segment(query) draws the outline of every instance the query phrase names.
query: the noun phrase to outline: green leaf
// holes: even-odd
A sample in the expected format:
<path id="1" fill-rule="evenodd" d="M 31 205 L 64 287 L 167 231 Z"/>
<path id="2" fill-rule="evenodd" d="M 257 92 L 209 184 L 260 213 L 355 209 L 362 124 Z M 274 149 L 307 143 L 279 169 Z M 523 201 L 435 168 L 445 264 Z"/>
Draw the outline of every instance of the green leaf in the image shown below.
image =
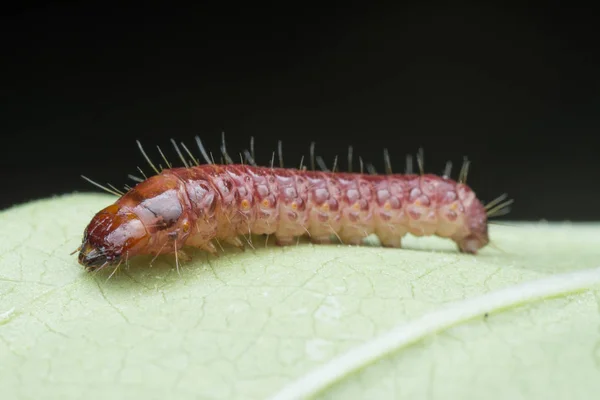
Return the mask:
<path id="1" fill-rule="evenodd" d="M 109 196 L 77 194 L 33 202 L 0 212 L 0 392 L 3 398 L 105 398 L 257 399 L 268 398 L 327 362 L 398 327 L 440 322 L 450 304 L 466 311 L 466 300 L 557 274 L 581 271 L 600 266 L 600 224 L 541 223 L 491 227 L 491 238 L 501 250 L 488 247 L 476 256 L 459 254 L 451 241 L 434 238 L 406 238 L 404 249 L 389 249 L 372 246 L 318 246 L 305 243 L 289 247 L 265 246 L 264 239 L 254 238 L 255 251 L 229 249 L 217 259 L 197 251 L 178 275 L 173 257 L 161 257 L 149 268 L 150 257 L 140 257 L 114 275 L 86 273 L 70 253 L 79 245 L 83 230 L 95 212 L 115 200 Z M 338 381 L 317 394 L 326 398 L 399 398 L 514 399 L 595 398 L 600 391 L 600 322 L 598 292 L 593 269 L 590 281 L 576 290 L 562 288 L 560 279 L 556 297 L 526 300 L 514 306 L 494 306 L 432 330 L 352 373 L 343 373 Z"/>

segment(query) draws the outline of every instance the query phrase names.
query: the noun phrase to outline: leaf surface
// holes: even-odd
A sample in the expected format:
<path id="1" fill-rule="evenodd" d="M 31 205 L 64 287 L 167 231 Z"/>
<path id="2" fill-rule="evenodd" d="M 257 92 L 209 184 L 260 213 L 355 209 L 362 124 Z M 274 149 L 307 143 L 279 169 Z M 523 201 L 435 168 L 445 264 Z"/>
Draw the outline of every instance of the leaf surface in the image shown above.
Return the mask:
<path id="1" fill-rule="evenodd" d="M 488 247 L 476 256 L 459 254 L 451 241 L 434 238 L 406 238 L 404 249 L 389 249 L 372 246 L 318 246 L 304 243 L 288 247 L 265 246 L 264 239 L 254 238 L 255 251 L 229 249 L 217 259 L 196 250 L 178 275 L 173 257 L 160 257 L 149 267 L 150 257 L 137 258 L 107 281 L 108 274 L 87 274 L 70 253 L 79 245 L 84 228 L 95 212 L 115 200 L 111 196 L 75 194 L 30 203 L 0 212 L 0 392 L 3 398 L 32 398 L 151 399 L 156 398 L 265 399 L 315 368 L 403 322 L 408 323 L 447 304 L 554 274 L 600 266 L 600 224 L 538 224 L 491 227 L 491 238 L 502 251 Z M 595 398 L 600 391 L 600 318 L 597 286 L 590 290 L 494 312 L 428 336 L 339 381 L 318 396 L 326 398 L 418 398 L 507 399 Z"/>

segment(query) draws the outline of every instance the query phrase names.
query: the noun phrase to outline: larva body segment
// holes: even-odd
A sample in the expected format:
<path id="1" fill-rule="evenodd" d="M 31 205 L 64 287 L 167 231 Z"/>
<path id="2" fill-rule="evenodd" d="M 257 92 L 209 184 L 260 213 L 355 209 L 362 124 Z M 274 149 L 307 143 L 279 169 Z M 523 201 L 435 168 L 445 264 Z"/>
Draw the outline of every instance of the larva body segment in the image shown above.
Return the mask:
<path id="1" fill-rule="evenodd" d="M 274 235 L 280 245 L 294 244 L 298 236 L 309 235 L 314 243 L 330 243 L 333 234 L 344 243 L 358 244 L 368 235 L 375 233 L 386 247 L 400 247 L 402 237 L 409 232 L 417 236 L 436 235 L 451 239 L 457 243 L 460 251 L 474 253 L 488 243 L 486 210 L 469 187 L 447 178 L 433 175 L 373 175 L 310 171 L 293 169 L 258 167 L 238 164 L 222 165 L 209 164 L 195 167 L 168 169 L 138 184 L 109 206 L 97 213 L 86 229 L 78 261 L 89 269 L 95 269 L 143 254 L 181 253 L 183 246 L 191 246 L 215 253 L 213 239 L 241 246 L 240 235 L 259 234 Z"/>

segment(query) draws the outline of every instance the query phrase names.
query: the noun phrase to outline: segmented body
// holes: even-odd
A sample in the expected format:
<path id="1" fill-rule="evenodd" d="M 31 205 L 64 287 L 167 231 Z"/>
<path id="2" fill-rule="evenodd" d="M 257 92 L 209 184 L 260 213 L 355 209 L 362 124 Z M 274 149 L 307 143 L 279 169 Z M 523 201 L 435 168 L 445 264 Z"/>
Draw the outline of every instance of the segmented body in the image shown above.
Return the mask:
<path id="1" fill-rule="evenodd" d="M 467 185 L 444 177 L 426 174 L 401 174 L 379 175 L 309 171 L 294 169 L 259 167 L 239 164 L 221 165 L 210 164 L 186 168 L 167 169 L 137 185 L 95 216 L 86 229 L 79 257 L 80 263 L 92 269 L 141 254 L 179 253 L 185 245 L 216 253 L 215 240 L 242 246 L 239 236 L 253 234 L 274 235 L 281 246 L 296 243 L 296 237 L 308 235 L 314 243 L 327 243 L 337 236 L 342 243 L 359 244 L 367 235 L 376 234 L 384 246 L 400 247 L 402 238 L 407 232 L 417 236 L 434 235 L 452 239 L 463 252 L 474 253 L 488 243 L 486 209 Z"/>

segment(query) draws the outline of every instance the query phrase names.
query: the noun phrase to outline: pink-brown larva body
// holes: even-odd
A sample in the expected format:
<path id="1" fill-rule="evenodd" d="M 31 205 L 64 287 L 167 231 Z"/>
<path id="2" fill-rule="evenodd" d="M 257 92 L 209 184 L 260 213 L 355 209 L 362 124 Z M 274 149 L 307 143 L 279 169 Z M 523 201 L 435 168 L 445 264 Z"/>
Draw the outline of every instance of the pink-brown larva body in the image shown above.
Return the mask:
<path id="1" fill-rule="evenodd" d="M 314 243 L 329 243 L 333 234 L 344 243 L 359 244 L 367 235 L 376 234 L 384 247 L 400 247 L 402 238 L 407 232 L 417 236 L 434 235 L 452 239 L 462 252 L 475 253 L 489 242 L 486 210 L 469 186 L 444 177 L 425 174 L 417 175 L 409 174 L 371 175 L 347 173 L 323 172 L 279 168 L 257 167 L 239 164 L 221 165 L 210 164 L 196 167 L 167 169 L 135 186 L 114 203 L 96 214 L 86 229 L 79 255 L 79 262 L 91 270 L 142 254 L 179 253 L 184 246 L 191 246 L 215 253 L 214 239 L 241 246 L 240 235 L 257 234 L 274 235 L 281 246 L 295 243 L 298 236 L 309 235 Z"/>

